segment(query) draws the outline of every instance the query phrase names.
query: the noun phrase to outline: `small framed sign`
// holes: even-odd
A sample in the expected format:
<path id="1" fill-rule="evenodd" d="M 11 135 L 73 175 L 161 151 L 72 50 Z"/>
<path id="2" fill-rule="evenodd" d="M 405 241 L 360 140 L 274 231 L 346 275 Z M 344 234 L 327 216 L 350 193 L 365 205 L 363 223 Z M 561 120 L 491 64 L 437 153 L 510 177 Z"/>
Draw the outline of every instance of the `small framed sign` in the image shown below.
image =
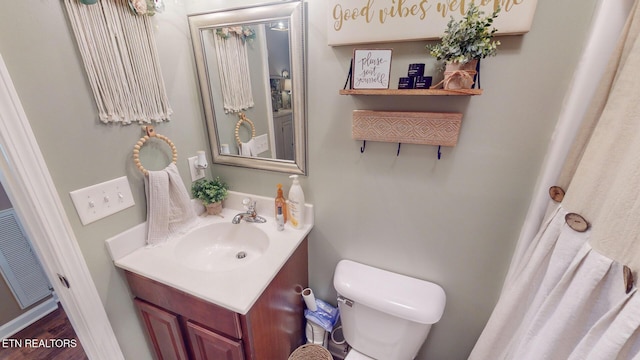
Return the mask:
<path id="1" fill-rule="evenodd" d="M 392 49 L 355 49 L 354 52 L 352 70 L 352 89 L 388 89 L 389 85 L 390 71 L 391 67 Z"/>

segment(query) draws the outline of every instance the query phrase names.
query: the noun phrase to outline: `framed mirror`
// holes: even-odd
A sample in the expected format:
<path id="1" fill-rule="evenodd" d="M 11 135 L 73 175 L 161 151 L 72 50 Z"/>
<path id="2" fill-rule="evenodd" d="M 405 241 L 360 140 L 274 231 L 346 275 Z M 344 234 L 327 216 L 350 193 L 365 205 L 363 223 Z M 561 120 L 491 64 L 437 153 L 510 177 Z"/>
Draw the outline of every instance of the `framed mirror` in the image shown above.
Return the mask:
<path id="1" fill-rule="evenodd" d="M 303 10 L 301 1 L 285 1 L 278 3 L 206 13 L 189 16 L 190 29 L 207 127 L 214 163 L 298 174 L 307 174 L 306 111 Z"/>

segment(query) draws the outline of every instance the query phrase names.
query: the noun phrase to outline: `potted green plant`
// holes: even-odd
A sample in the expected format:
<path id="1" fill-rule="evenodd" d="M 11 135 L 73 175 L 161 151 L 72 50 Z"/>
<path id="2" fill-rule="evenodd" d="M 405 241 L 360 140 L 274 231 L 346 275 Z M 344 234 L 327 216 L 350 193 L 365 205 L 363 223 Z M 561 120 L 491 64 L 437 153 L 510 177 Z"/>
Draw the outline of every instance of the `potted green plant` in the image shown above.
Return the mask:
<path id="1" fill-rule="evenodd" d="M 473 84 L 478 60 L 495 55 L 500 42 L 492 40 L 497 29 L 493 27 L 493 22 L 500 10 L 499 6 L 490 16 L 484 16 L 484 12 L 479 9 L 477 5 L 471 3 L 462 19 L 456 21 L 451 16 L 444 34 L 439 43 L 425 46 L 430 54 L 438 60 L 445 62 L 445 77 L 443 81 L 445 89 L 453 89 L 470 88 Z"/>
<path id="2" fill-rule="evenodd" d="M 201 200 L 207 210 L 207 214 L 212 215 L 219 215 L 222 210 L 222 201 L 228 197 L 228 185 L 217 176 L 214 180 L 202 179 L 197 181 L 192 184 L 192 193 L 195 198 Z"/>

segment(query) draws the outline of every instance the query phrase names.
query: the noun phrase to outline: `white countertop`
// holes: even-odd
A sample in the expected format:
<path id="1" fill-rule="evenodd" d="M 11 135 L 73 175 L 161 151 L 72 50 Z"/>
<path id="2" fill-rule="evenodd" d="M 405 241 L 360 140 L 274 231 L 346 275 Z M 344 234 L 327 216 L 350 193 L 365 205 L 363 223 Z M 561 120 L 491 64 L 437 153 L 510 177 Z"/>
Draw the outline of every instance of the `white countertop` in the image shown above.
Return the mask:
<path id="1" fill-rule="evenodd" d="M 270 245 L 263 255 L 243 267 L 232 270 L 211 272 L 191 269 L 181 264 L 173 255 L 177 243 L 190 233 L 170 239 L 167 243 L 154 247 L 145 247 L 146 223 L 141 224 L 107 240 L 106 244 L 116 266 L 159 282 L 241 314 L 246 314 L 268 285 L 313 227 L 313 207 L 306 203 L 305 226 L 300 229 L 294 229 L 286 223 L 284 231 L 277 231 L 273 215 L 273 198 L 262 197 L 234 192 L 230 192 L 222 213 L 223 217 L 215 216 L 200 217 L 197 224 L 192 230 L 209 224 L 230 222 L 237 213 L 242 212 L 241 200 L 248 196 L 257 201 L 257 213 L 268 220 L 263 224 L 246 224 L 258 227 L 266 233 L 270 240 Z"/>

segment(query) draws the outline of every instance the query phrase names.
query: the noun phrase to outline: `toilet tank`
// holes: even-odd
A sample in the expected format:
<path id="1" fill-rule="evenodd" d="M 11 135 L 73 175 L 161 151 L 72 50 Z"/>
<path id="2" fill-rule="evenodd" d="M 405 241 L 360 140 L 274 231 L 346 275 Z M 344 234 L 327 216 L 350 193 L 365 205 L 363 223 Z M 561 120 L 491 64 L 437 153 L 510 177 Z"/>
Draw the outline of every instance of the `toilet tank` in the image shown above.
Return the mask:
<path id="1" fill-rule="evenodd" d="M 437 284 L 387 271 L 348 260 L 342 260 L 337 265 L 334 276 L 334 286 L 339 295 L 338 305 L 345 339 L 357 351 L 378 360 L 407 360 L 414 359 L 427 336 L 432 325 L 440 320 L 444 310 L 446 299 L 445 291 Z"/>

